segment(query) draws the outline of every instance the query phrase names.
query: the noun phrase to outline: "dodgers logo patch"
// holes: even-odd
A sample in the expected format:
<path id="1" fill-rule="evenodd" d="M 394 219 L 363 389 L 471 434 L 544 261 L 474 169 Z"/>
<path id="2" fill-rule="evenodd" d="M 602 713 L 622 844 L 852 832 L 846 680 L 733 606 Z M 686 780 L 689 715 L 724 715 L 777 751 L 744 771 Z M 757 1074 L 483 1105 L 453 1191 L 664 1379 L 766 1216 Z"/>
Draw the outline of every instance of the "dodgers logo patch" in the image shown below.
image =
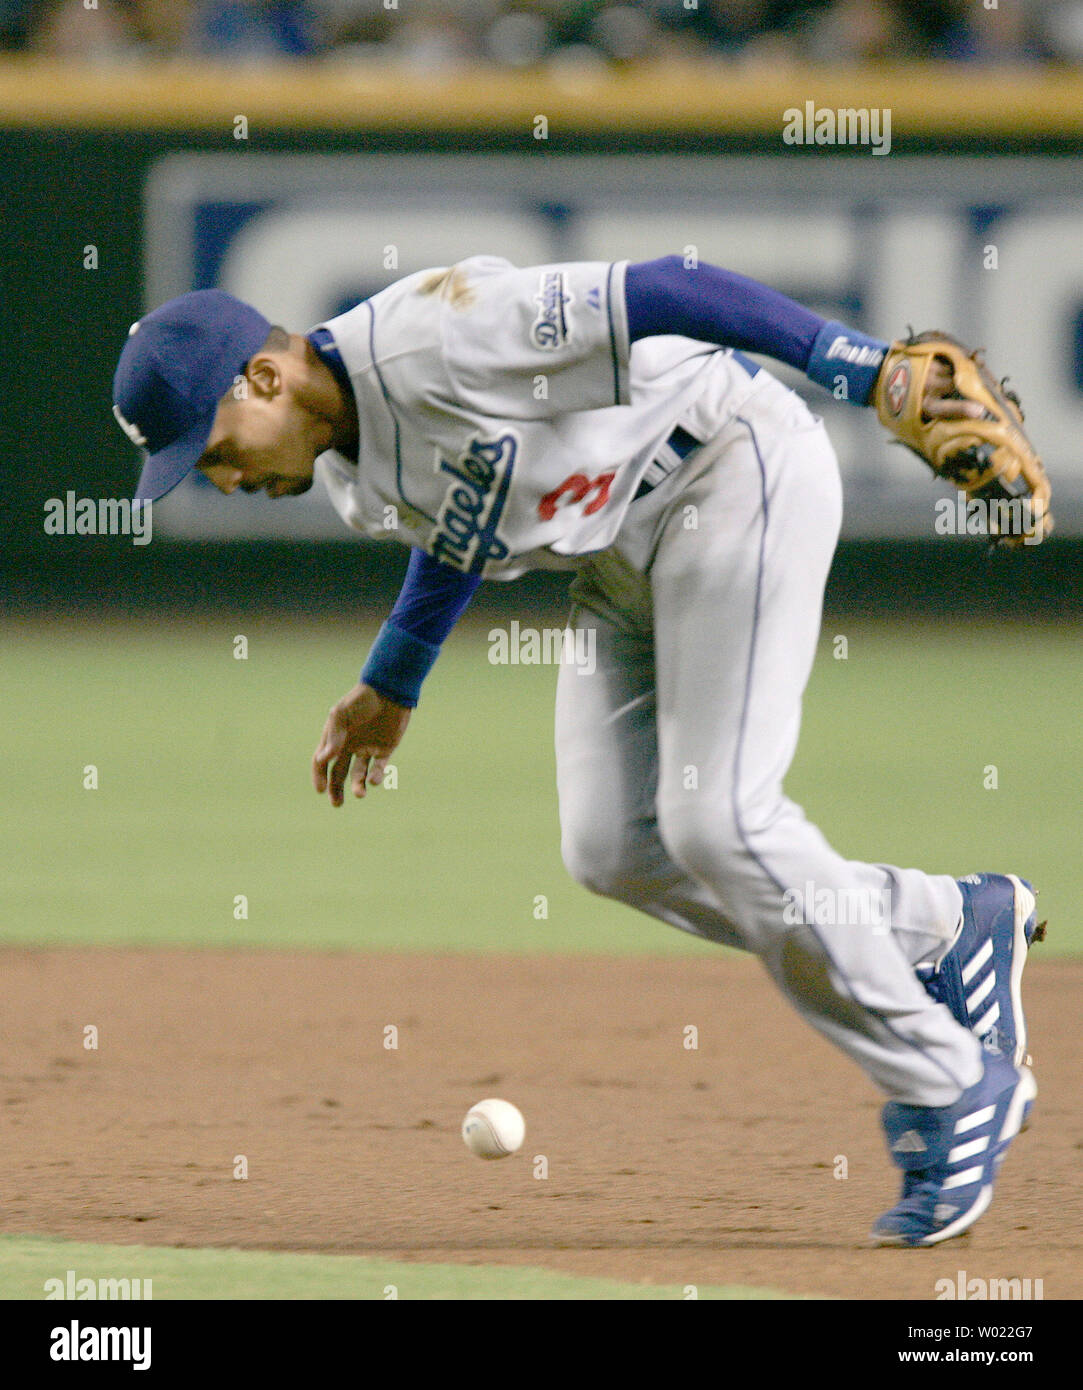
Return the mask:
<path id="1" fill-rule="evenodd" d="M 574 297 L 565 285 L 564 273 L 560 271 L 544 271 L 541 277 L 538 293 L 532 299 L 539 307 L 539 312 L 531 327 L 530 336 L 532 343 L 541 350 L 552 351 L 566 345 L 569 335 L 566 308 L 574 302 Z"/>
<path id="2" fill-rule="evenodd" d="M 508 554 L 508 546 L 495 535 L 507 499 L 519 442 L 514 432 L 507 431 L 493 440 L 474 439 L 455 463 L 440 459 L 438 467 L 454 479 L 442 502 L 431 544 L 431 555 L 463 572 L 480 573 L 488 560 L 503 560 Z"/>

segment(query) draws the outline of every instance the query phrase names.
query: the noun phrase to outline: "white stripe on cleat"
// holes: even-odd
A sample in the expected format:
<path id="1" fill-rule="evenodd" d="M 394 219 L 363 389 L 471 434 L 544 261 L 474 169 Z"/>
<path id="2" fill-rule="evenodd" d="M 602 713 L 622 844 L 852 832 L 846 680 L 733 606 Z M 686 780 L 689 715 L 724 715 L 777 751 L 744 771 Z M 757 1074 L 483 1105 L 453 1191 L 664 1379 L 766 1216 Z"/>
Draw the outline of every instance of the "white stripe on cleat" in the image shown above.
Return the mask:
<path id="1" fill-rule="evenodd" d="M 993 945 L 991 939 L 985 942 L 978 952 L 974 955 L 961 972 L 962 983 L 966 985 L 980 969 L 983 964 L 993 955 Z"/>

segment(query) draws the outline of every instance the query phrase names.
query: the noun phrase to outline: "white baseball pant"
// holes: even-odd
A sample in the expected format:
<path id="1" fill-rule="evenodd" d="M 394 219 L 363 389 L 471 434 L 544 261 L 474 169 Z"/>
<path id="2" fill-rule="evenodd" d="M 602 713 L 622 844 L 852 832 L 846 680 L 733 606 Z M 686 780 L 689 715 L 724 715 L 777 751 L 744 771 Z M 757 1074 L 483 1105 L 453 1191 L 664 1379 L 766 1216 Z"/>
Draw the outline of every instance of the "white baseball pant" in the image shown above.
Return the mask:
<path id="1" fill-rule="evenodd" d="M 953 878 L 842 859 L 782 788 L 796 746 L 802 701 L 818 638 L 824 588 L 842 517 L 837 460 L 822 423 L 796 394 L 765 374 L 763 384 L 730 423 L 631 508 L 615 545 L 585 560 L 573 584 L 571 626 L 597 629 L 594 672 L 563 664 L 558 679 L 555 735 L 563 860 L 573 876 L 588 887 L 696 935 L 755 952 L 788 999 L 811 1024 L 850 1055 L 891 1099 L 918 1105 L 950 1105 L 981 1073 L 980 1042 L 927 994 L 912 967 L 942 958 L 957 935 L 963 901 Z"/>

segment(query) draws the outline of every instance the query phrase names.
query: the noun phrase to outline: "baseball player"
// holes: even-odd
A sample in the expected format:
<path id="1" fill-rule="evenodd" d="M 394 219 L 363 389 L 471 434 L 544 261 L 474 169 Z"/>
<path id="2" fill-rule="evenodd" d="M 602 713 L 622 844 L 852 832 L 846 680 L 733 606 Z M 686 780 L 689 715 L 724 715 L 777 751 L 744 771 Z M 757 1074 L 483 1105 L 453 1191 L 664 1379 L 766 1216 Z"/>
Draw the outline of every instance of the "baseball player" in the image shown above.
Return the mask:
<path id="1" fill-rule="evenodd" d="M 902 1197 L 873 1227 L 876 1244 L 930 1245 L 965 1232 L 990 1204 L 997 1169 L 1035 1097 L 1020 990 L 1027 948 L 1040 934 L 1032 887 L 1016 876 L 950 877 L 843 859 L 783 792 L 819 630 L 823 589 L 838 537 L 842 500 L 837 461 L 820 418 L 746 351 L 783 361 L 854 405 L 874 405 L 884 423 L 972 497 L 1022 497 L 1038 540 L 1050 527 L 1048 481 L 1022 430 L 1018 405 L 955 340 L 930 334 L 888 344 L 821 317 L 755 280 L 674 256 L 640 264 L 579 262 L 522 268 L 485 254 L 406 277 L 304 336 L 275 327 L 252 307 L 214 289 L 180 296 L 133 324 L 114 377 L 114 415 L 145 455 L 136 498 L 156 501 L 197 467 L 219 488 L 288 496 L 308 490 L 317 468 L 343 521 L 370 539 L 396 538 L 413 547 L 403 588 L 354 687 L 331 710 L 313 760 L 314 786 L 336 805 L 380 782 L 440 647 L 482 580 L 507 580 L 538 566 L 573 570 L 571 630 L 594 633 L 596 662 L 590 675 L 562 662 L 556 698 L 556 744 L 563 861 L 580 882 L 688 932 L 754 952 L 797 1012 L 861 1066 L 888 1098 L 882 1120 L 891 1157 L 903 1171 Z M 1018 527 L 992 527 L 1006 544 L 1020 542 Z"/>

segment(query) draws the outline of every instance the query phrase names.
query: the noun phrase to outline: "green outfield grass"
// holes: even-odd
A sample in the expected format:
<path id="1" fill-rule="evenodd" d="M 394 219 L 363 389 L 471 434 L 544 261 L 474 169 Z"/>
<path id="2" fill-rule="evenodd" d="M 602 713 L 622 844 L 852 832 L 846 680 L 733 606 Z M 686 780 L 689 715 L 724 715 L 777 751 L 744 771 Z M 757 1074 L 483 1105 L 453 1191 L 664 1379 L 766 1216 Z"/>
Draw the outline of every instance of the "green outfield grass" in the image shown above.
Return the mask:
<path id="1" fill-rule="evenodd" d="M 451 637 L 397 757 L 398 785 L 335 812 L 311 790 L 308 764 L 329 705 L 353 683 L 376 623 L 283 624 L 257 615 L 239 621 L 211 617 L 194 622 L 8 625 L 4 631 L 6 699 L 0 742 L 5 808 L 0 878 L 3 941 L 22 943 L 130 943 L 422 950 L 660 952 L 717 950 L 590 894 L 571 881 L 560 862 L 552 744 L 553 668 L 490 666 L 485 625 L 463 628 Z M 958 874 L 981 868 L 1020 872 L 1037 880 L 1051 925 L 1049 952 L 1083 950 L 1083 923 L 1077 910 L 1083 733 L 1078 707 L 1083 678 L 1080 627 L 920 627 L 901 623 L 828 625 L 806 703 L 804 734 L 788 789 L 846 856 Z M 233 659 L 233 638 L 248 636 L 248 660 Z M 84 790 L 84 767 L 98 768 L 98 790 Z M 234 899 L 248 897 L 248 921 L 234 919 Z M 846 660 L 833 657 L 836 635 L 849 641 Z"/>
<path id="2" fill-rule="evenodd" d="M 775 1299 L 791 1297 L 774 1290 L 741 1286 L 638 1284 L 566 1275 L 534 1267 L 412 1263 L 375 1258 L 301 1253 L 85 1244 L 38 1237 L 0 1236 L 0 1300 L 42 1300 L 57 1288 L 46 1281 L 59 1278 L 66 1298 L 69 1270 L 73 1272 L 72 1287 L 86 1295 L 88 1288 L 76 1289 L 75 1280 L 150 1280 L 152 1300 L 310 1300 L 337 1299 L 376 1300 L 592 1300 Z M 146 1296 L 146 1282 L 139 1284 L 140 1294 Z"/>

